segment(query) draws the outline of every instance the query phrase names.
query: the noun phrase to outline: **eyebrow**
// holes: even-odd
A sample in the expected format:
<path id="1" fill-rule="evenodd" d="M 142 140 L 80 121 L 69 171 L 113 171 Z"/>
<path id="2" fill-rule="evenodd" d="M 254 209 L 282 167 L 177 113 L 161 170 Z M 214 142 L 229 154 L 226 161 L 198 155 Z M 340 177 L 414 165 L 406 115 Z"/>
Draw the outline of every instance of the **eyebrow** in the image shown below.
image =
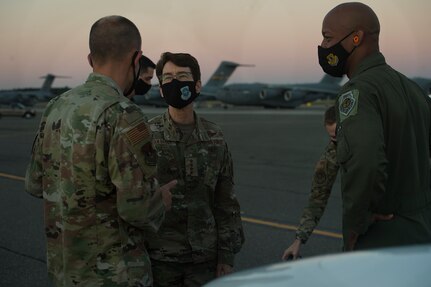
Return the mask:
<path id="1" fill-rule="evenodd" d="M 191 73 L 191 71 L 178 71 L 175 73 Z M 165 72 L 167 73 L 163 73 L 166 74 L 174 74 L 171 72 Z"/>

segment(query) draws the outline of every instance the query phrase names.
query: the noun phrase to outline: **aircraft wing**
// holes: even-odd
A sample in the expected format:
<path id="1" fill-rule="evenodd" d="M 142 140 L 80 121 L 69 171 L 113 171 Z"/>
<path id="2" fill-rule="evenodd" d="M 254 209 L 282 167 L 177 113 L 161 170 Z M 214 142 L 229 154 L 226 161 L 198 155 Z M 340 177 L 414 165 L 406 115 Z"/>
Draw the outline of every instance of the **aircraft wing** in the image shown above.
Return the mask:
<path id="1" fill-rule="evenodd" d="M 289 90 L 301 92 L 315 93 L 332 94 L 337 95 L 341 86 L 337 85 L 326 86 L 322 84 L 322 85 L 316 84 L 318 85 L 308 85 L 310 86 L 304 85 L 299 84 L 297 85 L 268 85 L 268 89 Z"/>

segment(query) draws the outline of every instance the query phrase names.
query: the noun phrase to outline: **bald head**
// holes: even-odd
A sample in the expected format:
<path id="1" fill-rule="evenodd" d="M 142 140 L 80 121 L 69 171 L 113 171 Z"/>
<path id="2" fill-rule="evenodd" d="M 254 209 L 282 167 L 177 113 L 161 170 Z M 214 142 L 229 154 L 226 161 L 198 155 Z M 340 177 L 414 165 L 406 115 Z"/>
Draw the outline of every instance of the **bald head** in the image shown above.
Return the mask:
<path id="1" fill-rule="evenodd" d="M 339 58 L 343 53 L 336 52 L 337 65 L 338 61 L 341 61 L 339 65 L 328 68 L 327 64 L 331 65 L 328 57 L 335 55 L 331 53 L 327 55 L 319 56 L 319 63 L 323 63 L 324 69 L 328 73 L 332 73 L 338 76 L 344 73 L 350 78 L 358 65 L 366 58 L 370 55 L 379 52 L 379 40 L 380 26 L 378 18 L 372 9 L 366 5 L 358 2 L 350 2 L 341 4 L 330 10 L 323 20 L 322 29 L 323 40 L 321 44 L 320 48 L 327 49 L 331 48 L 338 49 L 336 45 L 340 45 L 347 55 L 341 58 Z"/>
<path id="2" fill-rule="evenodd" d="M 89 44 L 91 57 L 92 61 L 102 65 L 108 61 L 122 61 L 132 52 L 141 50 L 141 37 L 139 31 L 133 22 L 122 16 L 108 16 L 100 19 L 94 23 L 90 31 Z"/>
<path id="3" fill-rule="evenodd" d="M 341 4 L 332 9 L 325 17 L 323 26 L 325 29 L 325 26 L 335 30 L 342 34 L 347 34 L 356 31 L 360 30 L 364 32 L 367 36 L 371 38 L 375 41 L 378 41 L 378 37 L 380 32 L 380 24 L 377 16 L 372 9 L 368 6 L 362 3 L 356 2 L 350 2 Z"/>

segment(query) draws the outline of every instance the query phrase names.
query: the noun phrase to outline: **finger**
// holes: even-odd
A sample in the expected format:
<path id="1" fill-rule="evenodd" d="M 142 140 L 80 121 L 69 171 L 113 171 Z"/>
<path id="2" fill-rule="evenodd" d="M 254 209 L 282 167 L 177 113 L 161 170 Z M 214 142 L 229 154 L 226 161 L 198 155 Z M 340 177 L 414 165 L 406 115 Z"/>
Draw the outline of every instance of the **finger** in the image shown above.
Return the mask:
<path id="1" fill-rule="evenodd" d="M 173 180 L 169 182 L 162 187 L 165 188 L 169 190 L 176 186 L 176 185 L 178 181 L 177 180 Z"/>
<path id="2" fill-rule="evenodd" d="M 285 262 L 286 261 L 290 261 L 295 259 L 293 254 L 289 253 L 288 255 L 284 257 Z"/>
<path id="3" fill-rule="evenodd" d="M 285 250 L 282 256 L 282 260 L 287 260 L 287 259 L 291 254 L 289 250 Z"/>

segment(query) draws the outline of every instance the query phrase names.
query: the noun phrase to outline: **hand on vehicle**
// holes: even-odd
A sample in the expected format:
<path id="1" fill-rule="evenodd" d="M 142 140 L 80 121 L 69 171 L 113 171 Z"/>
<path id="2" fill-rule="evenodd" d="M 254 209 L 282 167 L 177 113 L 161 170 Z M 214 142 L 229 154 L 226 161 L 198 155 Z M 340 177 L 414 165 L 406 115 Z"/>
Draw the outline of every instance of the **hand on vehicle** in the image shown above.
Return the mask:
<path id="1" fill-rule="evenodd" d="M 218 277 L 232 273 L 232 266 L 225 264 L 217 264 L 217 272 L 216 276 Z"/>

